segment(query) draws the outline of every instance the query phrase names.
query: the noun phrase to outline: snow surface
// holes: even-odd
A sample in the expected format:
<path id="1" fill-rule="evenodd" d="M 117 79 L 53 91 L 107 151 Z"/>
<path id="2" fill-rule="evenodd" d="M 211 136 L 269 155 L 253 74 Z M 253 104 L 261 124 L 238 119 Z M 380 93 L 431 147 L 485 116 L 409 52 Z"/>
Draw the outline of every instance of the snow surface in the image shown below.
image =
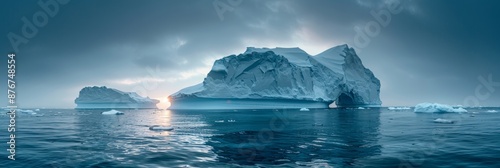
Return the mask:
<path id="1" fill-rule="evenodd" d="M 345 63 L 346 52 L 345 54 L 344 51 L 348 46 L 346 45 L 341 45 L 329 49 L 315 56 L 314 59 L 316 60 L 330 69 L 337 73 L 344 74 L 343 66 Z"/>
<path id="2" fill-rule="evenodd" d="M 192 94 L 203 91 L 204 89 L 203 83 L 199 83 L 201 84 L 192 85 L 194 86 L 187 87 L 173 94 L 174 95 L 179 95 L 184 94 L 189 95 L 187 94 Z"/>
<path id="3" fill-rule="evenodd" d="M 380 89 L 380 82 L 371 71 L 365 68 L 354 50 L 346 45 L 341 45 L 327 50 L 315 56 L 311 56 L 299 48 L 258 48 L 248 47 L 243 54 L 231 55 L 215 61 L 212 69 L 201 84 L 185 88 L 169 96 L 172 104 L 169 109 L 178 109 L 205 108 L 199 105 L 221 106 L 220 109 L 234 108 L 239 109 L 256 109 L 255 100 L 279 100 L 265 108 L 296 108 L 289 103 L 280 104 L 281 100 L 294 100 L 313 101 L 323 103 L 323 105 L 310 104 L 302 107 L 313 108 L 327 108 L 333 101 L 340 107 L 380 106 L 381 102 L 379 97 Z M 251 104 L 247 105 L 244 101 L 239 101 L 240 105 L 231 107 L 221 107 L 226 104 L 214 99 L 221 99 L 235 101 L 237 99 L 246 100 Z M 206 103 L 199 101 L 185 101 L 194 98 L 205 98 Z M 213 109 L 218 107 L 210 107 Z"/>
<path id="4" fill-rule="evenodd" d="M 138 108 L 157 108 L 156 105 L 160 101 L 147 97 L 143 97 L 134 92 L 125 92 L 112 88 L 108 88 L 104 86 L 100 87 L 95 86 L 93 87 L 86 87 L 82 89 L 79 93 L 79 97 L 74 100 L 77 105 L 76 109 L 116 109 L 129 108 L 133 109 Z"/>
<path id="5" fill-rule="evenodd" d="M 113 110 L 103 112 L 100 114 L 105 115 L 123 115 L 124 113 L 123 112 L 112 109 Z"/>
<path id="6" fill-rule="evenodd" d="M 211 70 L 212 71 L 220 71 L 227 72 L 227 70 L 225 66 L 220 62 L 215 62 Z"/>
<path id="7" fill-rule="evenodd" d="M 419 112 L 436 113 L 455 112 L 459 113 L 466 112 L 468 111 L 461 107 L 457 108 L 453 108 L 452 106 L 448 105 L 441 104 L 435 103 L 422 103 L 415 106 L 414 112 Z"/>

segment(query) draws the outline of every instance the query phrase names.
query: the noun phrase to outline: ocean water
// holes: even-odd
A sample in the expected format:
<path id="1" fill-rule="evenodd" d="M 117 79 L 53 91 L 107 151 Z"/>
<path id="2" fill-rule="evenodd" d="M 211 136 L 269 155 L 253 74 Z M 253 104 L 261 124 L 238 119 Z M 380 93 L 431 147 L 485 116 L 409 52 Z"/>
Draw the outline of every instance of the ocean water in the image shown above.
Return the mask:
<path id="1" fill-rule="evenodd" d="M 71 109 L 42 109 L 34 114 L 18 114 L 16 122 L 16 161 L 8 160 L 7 143 L 8 139 L 7 128 L 9 118 L 3 112 L 0 116 L 0 122 L 3 127 L 0 132 L 0 147 L 0 167 L 136 167 L 500 167 L 500 113 L 486 111 L 491 110 L 500 111 L 500 108 L 469 108 L 467 113 L 415 113 L 411 110 L 398 110 L 392 111 L 384 108 L 364 109 L 312 109 L 308 112 L 278 109 L 274 110 L 201 111 L 141 110 L 123 110 L 124 115 L 101 115 L 102 110 L 88 111 L 79 111 Z M 148 128 L 154 125 L 170 125 L 175 129 L 171 131 L 153 131 Z M 454 121 L 453 123 L 433 122 L 438 118 Z"/>

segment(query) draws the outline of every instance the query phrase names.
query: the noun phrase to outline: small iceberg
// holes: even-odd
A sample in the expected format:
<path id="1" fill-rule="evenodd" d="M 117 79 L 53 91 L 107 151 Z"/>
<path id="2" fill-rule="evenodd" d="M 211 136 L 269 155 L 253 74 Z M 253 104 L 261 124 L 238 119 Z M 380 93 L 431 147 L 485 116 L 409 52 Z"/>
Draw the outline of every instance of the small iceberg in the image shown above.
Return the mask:
<path id="1" fill-rule="evenodd" d="M 361 107 L 356 108 L 359 110 L 363 110 L 367 108 Z"/>
<path id="2" fill-rule="evenodd" d="M 436 119 L 432 122 L 439 123 L 452 124 L 456 122 L 451 120 L 438 118 Z"/>
<path id="3" fill-rule="evenodd" d="M 224 123 L 224 120 L 217 120 L 214 122 L 219 123 Z"/>
<path id="4" fill-rule="evenodd" d="M 497 113 L 499 111 L 495 110 L 488 110 L 485 112 L 492 113 Z"/>
<path id="5" fill-rule="evenodd" d="M 301 108 L 300 111 L 311 111 L 307 108 Z"/>
<path id="6" fill-rule="evenodd" d="M 462 113 L 469 112 L 467 110 L 461 107 L 454 109 L 454 112 Z"/>
<path id="7" fill-rule="evenodd" d="M 150 127 L 149 126 L 149 130 L 158 131 L 170 131 L 174 130 L 174 128 L 170 126 L 165 126 L 155 125 Z"/>
<path id="8" fill-rule="evenodd" d="M 107 111 L 100 113 L 103 115 L 123 115 L 124 113 L 120 111 L 114 110 L 115 109 L 108 111 Z"/>
<path id="9" fill-rule="evenodd" d="M 36 109 L 33 111 L 39 112 L 40 110 L 41 109 Z"/>
<path id="10" fill-rule="evenodd" d="M 415 106 L 414 112 L 433 113 L 443 113 L 450 112 L 463 113 L 468 111 L 462 107 L 454 108 L 451 106 L 442 104 L 434 103 L 422 103 Z"/>
<path id="11" fill-rule="evenodd" d="M 227 122 L 236 122 L 236 120 L 227 120 Z"/>

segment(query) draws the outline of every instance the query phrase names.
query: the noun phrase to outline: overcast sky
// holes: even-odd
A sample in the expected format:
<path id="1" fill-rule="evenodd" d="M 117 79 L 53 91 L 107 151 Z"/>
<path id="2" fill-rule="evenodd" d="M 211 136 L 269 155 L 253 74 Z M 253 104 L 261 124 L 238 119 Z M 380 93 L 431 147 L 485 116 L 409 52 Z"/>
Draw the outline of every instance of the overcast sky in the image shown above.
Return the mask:
<path id="1" fill-rule="evenodd" d="M 182 88 L 202 82 L 214 60 L 230 55 L 244 52 L 246 47 L 299 47 L 313 55 L 334 46 L 346 43 L 356 49 L 365 66 L 373 71 L 382 83 L 381 96 L 384 106 L 401 105 L 413 105 L 423 102 L 436 102 L 450 104 L 463 104 L 466 98 L 474 98 L 483 106 L 500 106 L 500 86 L 485 86 L 477 79 L 482 76 L 487 80 L 490 73 L 494 82 L 500 82 L 500 1 L 488 0 L 477 1 L 393 0 L 351 0 L 255 1 L 197 0 L 105 0 L 70 1 L 66 4 L 59 4 L 59 11 L 48 14 L 38 5 L 38 1 L 25 1 L 7 0 L 1 2 L 0 53 L 6 54 L 15 50 L 8 37 L 9 32 L 27 39 L 17 45 L 17 87 L 18 105 L 22 107 L 72 108 L 79 91 L 84 86 L 103 85 L 126 91 L 135 91 L 144 96 L 162 99 Z M 392 13 L 390 22 L 381 23 L 371 13 L 387 13 L 389 7 L 398 1 L 402 10 Z M 24 17 L 33 24 L 33 16 L 38 19 L 37 33 L 29 32 L 33 37 L 23 36 Z M 368 43 L 356 43 L 357 34 L 355 26 L 364 30 L 367 25 L 372 25 Z M 7 105 L 6 85 L 0 90 L 2 105 Z M 380 25 L 380 31 L 373 27 L 373 23 Z M 2 67 L 6 71 L 6 55 Z M 43 15 L 48 17 L 45 25 Z M 40 0 L 45 3 L 53 0 Z M 475 94 L 479 89 L 479 97 Z"/>

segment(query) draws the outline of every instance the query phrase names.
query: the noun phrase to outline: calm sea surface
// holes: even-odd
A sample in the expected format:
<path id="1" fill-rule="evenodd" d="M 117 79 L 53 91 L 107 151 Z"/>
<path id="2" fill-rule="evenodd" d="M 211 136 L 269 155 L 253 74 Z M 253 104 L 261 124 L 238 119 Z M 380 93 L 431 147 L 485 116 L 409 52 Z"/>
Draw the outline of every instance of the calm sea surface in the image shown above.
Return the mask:
<path id="1" fill-rule="evenodd" d="M 8 137 L 7 128 L 9 118 L 3 111 L 0 115 L 0 142 L 0 168 L 17 167 L 23 168 L 32 167 L 500 167 L 500 114 L 490 110 L 500 111 L 500 108 L 467 109 L 470 113 L 415 113 L 411 110 L 390 111 L 386 108 L 361 109 L 321 109 L 304 112 L 297 110 L 282 110 L 192 111 L 147 110 L 123 110 L 124 115 L 102 115 L 101 111 L 79 111 L 71 109 L 41 109 L 34 114 L 18 114 L 16 122 L 16 161 L 7 160 Z M 153 131 L 148 128 L 154 125 L 170 125 L 175 129 L 171 131 Z M 451 120 L 455 123 L 440 123 L 432 122 L 438 118 Z"/>

